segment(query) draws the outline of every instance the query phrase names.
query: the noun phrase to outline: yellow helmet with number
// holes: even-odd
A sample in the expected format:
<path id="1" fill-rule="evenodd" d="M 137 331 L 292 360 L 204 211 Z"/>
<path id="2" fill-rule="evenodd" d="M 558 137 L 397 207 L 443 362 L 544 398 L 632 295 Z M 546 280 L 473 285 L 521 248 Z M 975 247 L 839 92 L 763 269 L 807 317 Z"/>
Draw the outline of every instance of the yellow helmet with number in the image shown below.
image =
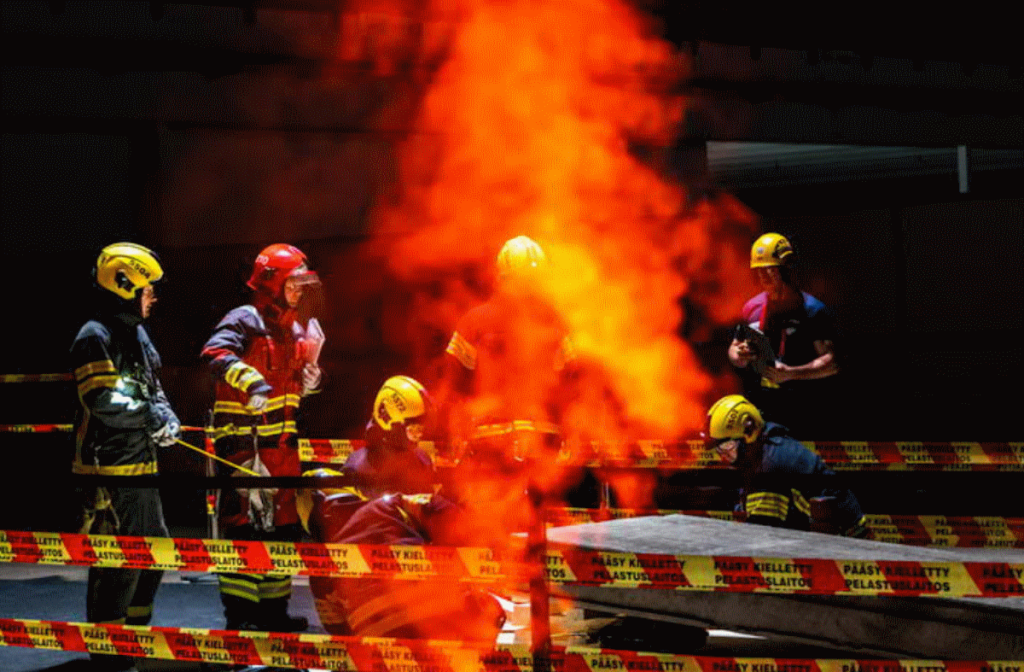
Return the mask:
<path id="1" fill-rule="evenodd" d="M 733 394 L 719 399 L 709 410 L 707 414 L 707 434 L 714 441 L 733 439 L 742 439 L 746 443 L 752 443 L 760 433 L 765 424 L 759 411 L 751 402 L 741 395 Z"/>
<path id="2" fill-rule="evenodd" d="M 547 265 L 547 257 L 540 245 L 530 238 L 524 235 L 520 235 L 505 242 L 498 255 L 496 261 L 497 272 L 500 277 L 519 275 Z"/>
<path id="3" fill-rule="evenodd" d="M 375 397 L 372 419 L 374 424 L 386 432 L 391 430 L 397 424 L 408 426 L 413 421 L 425 422 L 426 416 L 432 412 L 432 403 L 429 395 L 423 385 L 409 376 L 399 375 L 386 380 Z"/>
<path id="4" fill-rule="evenodd" d="M 795 251 L 788 239 L 778 233 L 766 233 L 758 238 L 751 247 L 750 260 L 750 268 L 758 268 L 784 265 L 792 262 L 795 258 Z"/>
<path id="5" fill-rule="evenodd" d="M 97 285 L 125 300 L 133 300 L 138 294 L 139 290 L 160 280 L 163 276 L 163 270 L 155 252 L 143 246 L 126 242 L 120 242 L 105 247 L 97 258 L 95 277 Z"/>

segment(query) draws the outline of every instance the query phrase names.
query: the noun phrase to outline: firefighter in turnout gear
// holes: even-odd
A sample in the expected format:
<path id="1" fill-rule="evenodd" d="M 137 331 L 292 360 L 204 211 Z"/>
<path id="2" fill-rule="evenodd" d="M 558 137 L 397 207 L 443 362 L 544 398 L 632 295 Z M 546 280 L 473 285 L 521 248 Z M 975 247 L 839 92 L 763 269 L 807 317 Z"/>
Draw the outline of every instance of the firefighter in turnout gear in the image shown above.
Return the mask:
<path id="1" fill-rule="evenodd" d="M 349 578 L 310 576 L 310 586 L 321 623 L 329 634 L 368 637 L 422 638 L 482 642 L 493 646 L 505 620 L 504 610 L 492 595 L 471 584 L 444 577 L 429 580 Z M 299 496 L 312 499 L 309 530 L 315 541 L 323 543 L 363 544 L 395 546 L 433 544 L 458 547 L 467 541 L 458 532 L 462 512 L 457 504 L 441 494 L 387 494 L 372 500 L 362 500 L 358 493 L 312 489 L 311 493 Z"/>
<path id="2" fill-rule="evenodd" d="M 529 454 L 541 454 L 557 448 L 561 441 L 560 419 L 562 407 L 569 395 L 570 368 L 575 356 L 568 331 L 557 312 L 542 298 L 540 290 L 543 276 L 548 270 L 548 260 L 542 248 L 528 236 L 519 236 L 505 242 L 496 259 L 497 286 L 489 301 L 471 310 L 460 319 L 446 349 L 445 376 L 441 395 L 447 429 L 456 445 L 465 441 L 507 445 L 522 458 Z"/>
<path id="3" fill-rule="evenodd" d="M 134 243 L 117 243 L 103 248 L 95 266 L 96 315 L 81 327 L 70 350 L 80 406 L 76 419 L 76 447 L 73 468 L 75 474 L 114 476 L 156 476 L 158 447 L 171 446 L 180 435 L 180 424 L 162 388 L 160 377 L 161 360 L 142 323 L 149 316 L 156 299 L 154 286 L 164 275 L 155 252 Z M 85 503 L 80 533 L 168 537 L 158 487 L 144 487 L 81 488 Z M 90 622 L 141 625 L 149 623 L 162 571 L 92 567 L 88 572 L 87 618 Z M 99 670 L 132 670 L 132 660 L 128 657 L 93 655 Z"/>
<path id="4" fill-rule="evenodd" d="M 368 499 L 357 487 L 317 487 L 301 489 L 297 496 L 297 507 L 304 527 L 315 542 L 396 546 L 401 545 L 483 546 L 508 549 L 508 528 L 500 519 L 522 512 L 521 497 L 507 496 L 502 499 L 489 499 L 494 490 L 479 475 L 486 472 L 493 487 L 499 485 L 511 495 L 520 479 L 519 464 L 481 466 L 474 462 L 475 456 L 467 453 L 456 467 L 451 483 L 437 493 L 404 494 L 391 493 Z M 321 623 L 329 634 L 368 637 L 424 638 L 481 642 L 493 645 L 506 617 L 496 597 L 478 587 L 445 576 L 424 581 L 310 576 L 310 586 Z M 307 471 L 303 476 L 341 476 L 339 472 L 326 469 Z"/>
<path id="5" fill-rule="evenodd" d="M 300 489 L 297 494 L 297 509 L 303 525 L 314 541 L 321 543 L 469 546 L 497 549 L 508 548 L 514 526 L 505 519 L 523 515 L 522 497 L 525 487 L 522 463 L 506 455 L 465 451 L 438 492 L 425 472 L 413 480 L 396 479 L 395 472 L 404 466 L 420 471 L 419 459 L 398 460 L 385 468 L 355 469 L 346 466 L 341 488 L 334 484 Z M 443 577 L 422 582 L 403 579 L 361 579 L 310 576 L 310 586 L 321 623 L 329 634 L 381 637 L 426 638 L 494 643 L 506 617 L 495 597 L 470 584 Z M 433 413 L 429 392 L 413 378 L 396 375 L 385 382 L 376 397 L 370 422 L 382 434 L 393 433 L 387 443 L 413 442 L 432 437 Z M 414 486 L 417 479 L 427 491 L 372 495 L 397 485 Z M 325 468 L 308 471 L 302 476 L 341 477 L 340 472 Z M 381 459 L 397 459 L 389 451 Z"/>
<path id="6" fill-rule="evenodd" d="M 824 463 L 820 457 L 791 436 L 786 428 L 771 422 L 765 422 L 757 408 L 742 395 L 734 394 L 719 399 L 708 411 L 705 438 L 724 461 L 733 465 L 739 470 L 743 486 L 740 504 L 749 522 L 791 529 L 833 531 L 847 536 L 864 537 L 868 535 L 865 518 L 855 494 L 838 484 L 836 476 Z"/>
<path id="7" fill-rule="evenodd" d="M 316 319 L 300 320 L 303 305 L 321 285 L 315 272 L 308 270 L 306 254 L 291 245 L 277 244 L 265 248 L 258 256 L 248 286 L 254 291 L 252 303 L 231 310 L 220 322 L 201 352 L 215 379 L 216 390 L 212 430 L 217 455 L 257 473 L 275 476 L 299 476 L 301 469 L 297 446 L 296 418 L 302 398 L 317 391 L 322 377 L 316 361 L 324 338 Z M 223 537 L 235 539 L 297 541 L 301 536 L 293 489 L 253 488 L 221 491 L 218 503 L 218 524 Z M 218 575 L 227 628 L 289 632 L 305 630 L 306 618 L 288 616 L 287 607 L 291 592 L 291 577 L 279 575 L 225 574 Z M 222 475 L 232 473 L 230 467 L 220 467 Z"/>
<path id="8" fill-rule="evenodd" d="M 365 432 L 366 446 L 353 451 L 343 468 L 363 494 L 369 497 L 395 492 L 413 494 L 433 491 L 436 475 L 431 457 L 418 445 L 434 423 L 434 404 L 426 389 L 412 377 L 398 375 L 386 380 L 376 396 L 371 417 Z"/>

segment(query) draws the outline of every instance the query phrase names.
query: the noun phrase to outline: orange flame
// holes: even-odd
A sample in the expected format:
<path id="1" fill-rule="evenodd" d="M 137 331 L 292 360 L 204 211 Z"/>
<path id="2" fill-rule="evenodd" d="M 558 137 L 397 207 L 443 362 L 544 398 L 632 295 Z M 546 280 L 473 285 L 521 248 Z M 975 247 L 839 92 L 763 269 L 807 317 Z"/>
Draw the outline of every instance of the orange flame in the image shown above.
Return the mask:
<path id="1" fill-rule="evenodd" d="M 748 275 L 738 258 L 716 258 L 725 246 L 715 239 L 727 220 L 710 205 L 688 210 L 685 189 L 657 170 L 658 161 L 641 161 L 639 147 L 662 157 L 680 128 L 685 102 L 679 91 L 687 67 L 681 55 L 655 34 L 652 22 L 621 1 L 566 0 L 545 3 L 465 0 L 428 7 L 424 13 L 454 22 L 446 58 L 435 73 L 409 137 L 400 149 L 401 189 L 395 203 L 376 212 L 374 231 L 387 237 L 383 248 L 393 273 L 406 282 L 468 266 L 485 275 L 504 239 L 527 233 L 542 244 L 557 269 L 543 291 L 569 327 L 579 355 L 598 364 L 624 409 L 625 423 L 602 423 L 608 433 L 645 431 L 673 437 L 700 427 L 712 382 L 679 334 L 682 296 L 695 297 L 716 321 L 736 316 L 743 299 L 695 290 L 697 275 Z M 572 412 L 578 425 L 593 425 L 606 409 L 593 394 L 584 394 Z M 419 307 L 438 314 L 451 314 L 452 296 L 417 300 Z M 373 54 L 386 71 L 394 53 L 384 49 Z M 380 17 L 404 9 L 373 3 Z M 464 291 L 455 297 L 463 311 L 471 294 Z"/>
<path id="2" fill-rule="evenodd" d="M 517 325 L 511 340 L 533 339 L 512 360 L 518 367 L 533 356 L 550 362 L 553 324 L 566 326 L 580 359 L 583 381 L 560 420 L 567 443 L 679 437 L 700 427 L 716 383 L 680 334 L 686 304 L 713 326 L 737 318 L 750 280 L 743 253 L 754 221 L 741 205 L 726 197 L 692 206 L 682 185 L 666 174 L 685 109 L 681 85 L 687 70 L 685 58 L 657 36 L 653 22 L 621 0 L 422 0 L 415 2 L 357 0 L 345 4 L 338 58 L 339 73 L 359 62 L 372 76 L 401 80 L 395 91 L 417 92 L 411 130 L 399 146 L 397 184 L 371 216 L 373 240 L 364 252 L 364 268 L 386 268 L 390 276 L 374 288 L 384 294 L 387 346 L 415 356 L 414 375 L 422 376 L 443 357 L 444 345 L 460 317 L 482 299 L 502 242 L 522 234 L 540 242 L 552 264 L 541 280 L 540 294 L 559 319 Z M 526 484 L 547 495 L 570 488 L 566 471 L 552 469 L 554 449 L 549 445 L 543 459 L 525 462 L 544 472 L 480 478 L 460 472 L 457 490 L 475 500 L 459 529 L 474 544 L 507 544 L 509 527 L 522 531 L 524 513 Z M 529 374 L 509 377 L 506 404 L 519 410 L 543 406 L 557 376 L 520 366 Z M 621 506 L 649 508 L 656 473 L 619 474 L 609 481 Z M 396 103 L 374 121 L 381 128 L 410 110 Z M 480 396 L 468 405 L 475 411 L 496 405 L 493 396 Z M 476 376 L 502 380 L 502 375 L 477 369 Z M 541 443 L 535 434 L 520 441 Z"/>

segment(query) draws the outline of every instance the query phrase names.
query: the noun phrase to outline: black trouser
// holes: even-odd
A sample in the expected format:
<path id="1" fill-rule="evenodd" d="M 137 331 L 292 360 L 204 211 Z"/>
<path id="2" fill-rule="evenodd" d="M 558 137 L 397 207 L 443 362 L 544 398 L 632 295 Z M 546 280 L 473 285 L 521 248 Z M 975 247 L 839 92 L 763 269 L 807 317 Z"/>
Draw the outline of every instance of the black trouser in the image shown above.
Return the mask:
<path id="1" fill-rule="evenodd" d="M 287 618 L 287 608 L 291 593 L 291 575 L 225 573 L 218 575 L 221 601 L 224 607 L 227 630 L 243 629 L 276 631 Z M 222 532 L 225 539 L 260 541 L 300 541 L 302 529 L 297 525 L 277 526 L 273 532 L 261 532 L 250 526 L 229 527 Z"/>
<path id="2" fill-rule="evenodd" d="M 162 577 L 162 571 L 121 568 L 103 568 L 91 567 L 88 574 L 86 606 L 87 620 L 94 623 L 145 625 L 149 623 L 152 616 L 154 599 Z M 109 488 L 112 512 L 116 515 L 116 521 L 108 514 L 98 516 L 90 530 L 90 534 L 114 534 L 132 536 L 169 536 L 164 519 L 159 492 L 157 488 Z M 91 653 L 94 661 L 114 671 L 132 666 L 132 658 Z"/>

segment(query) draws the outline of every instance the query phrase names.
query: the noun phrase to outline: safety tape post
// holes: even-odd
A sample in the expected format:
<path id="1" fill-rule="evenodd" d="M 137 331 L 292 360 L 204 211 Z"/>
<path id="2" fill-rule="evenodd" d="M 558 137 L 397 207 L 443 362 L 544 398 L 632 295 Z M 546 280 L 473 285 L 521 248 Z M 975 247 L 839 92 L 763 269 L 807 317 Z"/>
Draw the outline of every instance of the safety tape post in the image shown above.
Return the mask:
<path id="1" fill-rule="evenodd" d="M 566 548 L 549 550 L 545 559 L 548 582 L 571 586 L 683 590 L 707 592 L 755 592 L 839 595 L 970 597 L 1024 597 L 1024 563 L 823 559 L 645 554 Z M 156 569 L 174 571 L 232 572 L 418 580 L 443 578 L 482 583 L 521 579 L 527 575 L 518 553 L 504 554 L 484 548 L 458 548 L 434 546 L 395 546 L 242 541 L 7 531 L 0 531 L 0 562 Z"/>
<path id="2" fill-rule="evenodd" d="M 133 626 L 0 618 L 0 645 L 41 649 L 127 655 L 140 658 L 248 665 L 345 670 L 351 672 L 400 672 L 407 669 L 419 672 L 532 672 L 533 666 L 529 647 L 521 644 L 489 646 L 450 641 L 349 637 L 315 634 L 291 634 L 149 626 Z M 1012 661 L 946 661 L 901 659 L 879 660 L 855 659 L 796 659 L 703 657 L 570 646 L 551 648 L 551 667 L 562 672 L 604 672 L 608 670 L 630 670 L 648 672 L 688 672 L 807 669 L 822 672 L 1017 672 L 1021 665 Z"/>

